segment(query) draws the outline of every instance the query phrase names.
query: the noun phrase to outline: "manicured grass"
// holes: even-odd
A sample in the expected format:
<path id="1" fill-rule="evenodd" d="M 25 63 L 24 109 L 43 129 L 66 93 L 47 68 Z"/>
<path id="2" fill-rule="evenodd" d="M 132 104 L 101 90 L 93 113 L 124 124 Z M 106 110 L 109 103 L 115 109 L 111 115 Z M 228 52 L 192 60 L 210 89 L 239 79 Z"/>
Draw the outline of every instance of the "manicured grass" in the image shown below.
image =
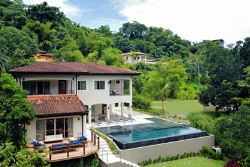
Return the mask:
<path id="1" fill-rule="evenodd" d="M 214 160 L 202 157 L 191 157 L 183 159 L 182 159 L 171 161 L 165 162 L 163 163 L 159 163 L 146 166 L 147 167 L 223 167 L 225 163 L 225 161 L 219 160 Z"/>
<path id="2" fill-rule="evenodd" d="M 191 126 L 204 130 L 208 131 L 209 133 L 213 133 L 214 131 L 214 127 L 215 121 L 217 117 L 215 112 L 214 111 L 214 107 L 205 107 L 198 102 L 198 100 L 184 100 L 172 99 L 168 99 L 168 100 L 164 102 L 164 115 L 162 112 L 162 106 L 161 101 L 153 101 L 152 104 L 152 110 L 144 113 L 146 113 L 167 119 L 168 120 L 181 123 L 186 123 L 191 124 Z"/>
<path id="3" fill-rule="evenodd" d="M 166 110 L 166 112 L 180 114 L 184 115 L 188 115 L 190 113 L 195 113 L 204 111 L 204 106 L 200 104 L 197 100 L 184 100 L 170 99 L 165 102 L 164 103 L 164 110 Z M 162 105 L 161 101 L 153 101 L 152 104 L 152 108 L 155 109 L 162 109 Z"/>

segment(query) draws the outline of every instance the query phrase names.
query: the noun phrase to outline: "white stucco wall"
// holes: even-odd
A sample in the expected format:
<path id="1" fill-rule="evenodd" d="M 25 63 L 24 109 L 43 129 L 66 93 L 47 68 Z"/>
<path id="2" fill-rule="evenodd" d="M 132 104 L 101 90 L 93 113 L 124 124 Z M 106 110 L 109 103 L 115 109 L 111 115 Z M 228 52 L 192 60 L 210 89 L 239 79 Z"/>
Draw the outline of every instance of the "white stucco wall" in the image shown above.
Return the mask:
<path id="1" fill-rule="evenodd" d="M 31 142 L 35 139 L 36 139 L 36 121 L 34 120 L 29 122 L 31 123 L 29 125 L 25 125 L 26 130 L 27 134 L 27 139 L 30 143 Z"/>
<path id="2" fill-rule="evenodd" d="M 112 104 L 114 105 L 116 103 L 126 102 L 131 104 L 132 102 L 132 76 L 114 76 L 94 75 L 88 76 L 80 75 L 82 76 L 78 76 L 77 80 L 80 81 L 86 81 L 86 90 L 79 90 L 78 89 L 77 94 L 80 98 L 85 104 L 90 106 L 96 104 Z M 121 79 L 125 79 L 130 81 L 130 95 L 122 95 L 114 96 L 110 95 L 110 86 L 109 81 L 112 80 L 118 80 Z M 94 87 L 94 81 L 105 81 L 105 89 L 101 90 L 96 90 Z"/>
<path id="3" fill-rule="evenodd" d="M 196 152 L 200 150 L 203 146 L 208 146 L 212 147 L 215 143 L 215 139 L 213 135 L 202 137 L 196 138 L 183 140 L 165 143 L 154 145 L 147 146 L 129 149 L 124 150 L 120 150 L 121 158 L 132 162 L 137 163 L 141 162 L 145 160 L 154 159 L 158 158 L 160 155 L 161 157 L 174 156 L 180 153 L 180 155 L 185 153 Z"/>
<path id="4" fill-rule="evenodd" d="M 135 58 L 130 55 L 124 55 L 124 57 L 125 61 L 132 64 L 136 64 L 140 62 L 141 62 L 145 63 L 146 59 L 145 57 L 144 60 L 142 55 L 137 55 Z M 129 59 L 126 58 L 127 56 L 128 58 Z"/>

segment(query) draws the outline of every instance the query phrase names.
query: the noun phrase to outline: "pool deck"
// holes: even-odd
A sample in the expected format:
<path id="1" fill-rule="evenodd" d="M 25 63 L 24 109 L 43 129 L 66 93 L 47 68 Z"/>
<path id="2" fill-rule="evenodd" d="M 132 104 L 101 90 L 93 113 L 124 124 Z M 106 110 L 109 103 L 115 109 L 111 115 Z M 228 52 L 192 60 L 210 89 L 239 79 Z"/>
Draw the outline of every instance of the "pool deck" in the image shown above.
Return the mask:
<path id="1" fill-rule="evenodd" d="M 156 116 L 151 116 L 146 114 L 140 113 L 133 111 L 133 115 L 132 119 L 120 119 L 119 121 L 103 122 L 97 123 L 93 123 L 92 126 L 96 128 L 102 127 L 119 126 L 131 125 L 142 124 L 151 123 L 153 122 L 145 118 L 151 118 Z"/>
<path id="2" fill-rule="evenodd" d="M 162 143 L 153 145 L 145 146 L 134 148 L 124 150 L 118 149 L 119 151 L 119 155 L 114 155 L 110 150 L 107 145 L 105 141 L 100 140 L 101 142 L 101 146 L 100 152 L 102 149 L 109 150 L 106 152 L 110 152 L 105 156 L 102 155 L 104 154 L 99 152 L 99 157 L 105 157 L 102 161 L 107 161 L 107 163 L 113 163 L 121 161 L 121 159 L 135 163 L 137 163 L 150 158 L 152 159 L 157 158 L 160 156 L 171 156 L 179 154 L 182 154 L 186 152 L 196 152 L 200 150 L 203 146 L 214 146 L 214 136 L 209 134 L 208 136 L 204 136 L 196 138 L 192 138 L 183 140 L 175 141 L 166 143 Z M 133 115 L 132 119 L 120 119 L 120 121 L 115 121 L 98 123 L 93 123 L 90 126 L 95 128 L 115 126 L 124 126 L 128 125 L 145 124 L 154 122 L 146 118 L 151 118 L 156 116 L 146 115 L 148 114 L 146 114 L 133 111 Z M 173 123 L 179 124 L 177 121 Z M 164 120 L 166 119 L 164 119 L 157 117 L 158 118 Z M 174 121 L 165 120 L 170 122 Z M 102 146 L 104 143 L 104 147 Z"/>

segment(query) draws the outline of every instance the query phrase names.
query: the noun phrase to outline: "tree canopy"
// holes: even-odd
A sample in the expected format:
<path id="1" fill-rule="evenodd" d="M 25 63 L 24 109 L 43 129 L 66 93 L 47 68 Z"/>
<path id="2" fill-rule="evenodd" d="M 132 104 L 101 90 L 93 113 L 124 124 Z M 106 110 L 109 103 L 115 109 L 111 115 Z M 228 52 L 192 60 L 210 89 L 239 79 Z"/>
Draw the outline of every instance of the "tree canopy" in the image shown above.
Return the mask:
<path id="1" fill-rule="evenodd" d="M 0 77 L 0 132 L 0 143 L 2 143 L 8 141 L 13 143 L 16 147 L 21 147 L 24 143 L 25 145 L 26 135 L 25 124 L 30 123 L 28 122 L 35 118 L 35 113 L 31 104 L 27 102 L 26 95 L 27 92 L 23 90 L 13 77 L 10 74 L 2 73 Z"/>

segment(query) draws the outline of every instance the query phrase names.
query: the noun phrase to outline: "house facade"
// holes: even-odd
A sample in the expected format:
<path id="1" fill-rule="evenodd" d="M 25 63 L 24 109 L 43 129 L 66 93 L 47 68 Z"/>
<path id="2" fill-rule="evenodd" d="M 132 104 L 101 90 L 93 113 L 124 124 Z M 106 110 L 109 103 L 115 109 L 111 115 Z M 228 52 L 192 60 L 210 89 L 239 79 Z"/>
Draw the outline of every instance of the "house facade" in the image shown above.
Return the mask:
<path id="1" fill-rule="evenodd" d="M 27 125 L 28 139 L 32 141 L 33 139 L 46 140 L 47 136 L 61 134 L 64 138 L 79 135 L 86 135 L 86 124 L 94 122 L 119 120 L 117 118 L 132 118 L 132 77 L 140 73 L 133 71 L 91 63 L 61 62 L 38 62 L 32 65 L 17 68 L 10 70 L 10 71 L 20 85 L 29 92 L 28 100 L 34 107 L 37 113 L 37 119 L 31 122 Z"/>
<path id="2" fill-rule="evenodd" d="M 141 62 L 144 63 L 146 62 L 146 58 L 145 53 L 139 52 L 132 52 L 130 53 L 125 53 L 123 54 L 124 58 L 125 61 L 131 64 L 136 64 Z"/>
<path id="3" fill-rule="evenodd" d="M 54 61 L 53 54 L 51 53 L 49 53 L 45 51 L 39 51 L 35 56 L 35 61 L 38 62 L 53 62 Z"/>

